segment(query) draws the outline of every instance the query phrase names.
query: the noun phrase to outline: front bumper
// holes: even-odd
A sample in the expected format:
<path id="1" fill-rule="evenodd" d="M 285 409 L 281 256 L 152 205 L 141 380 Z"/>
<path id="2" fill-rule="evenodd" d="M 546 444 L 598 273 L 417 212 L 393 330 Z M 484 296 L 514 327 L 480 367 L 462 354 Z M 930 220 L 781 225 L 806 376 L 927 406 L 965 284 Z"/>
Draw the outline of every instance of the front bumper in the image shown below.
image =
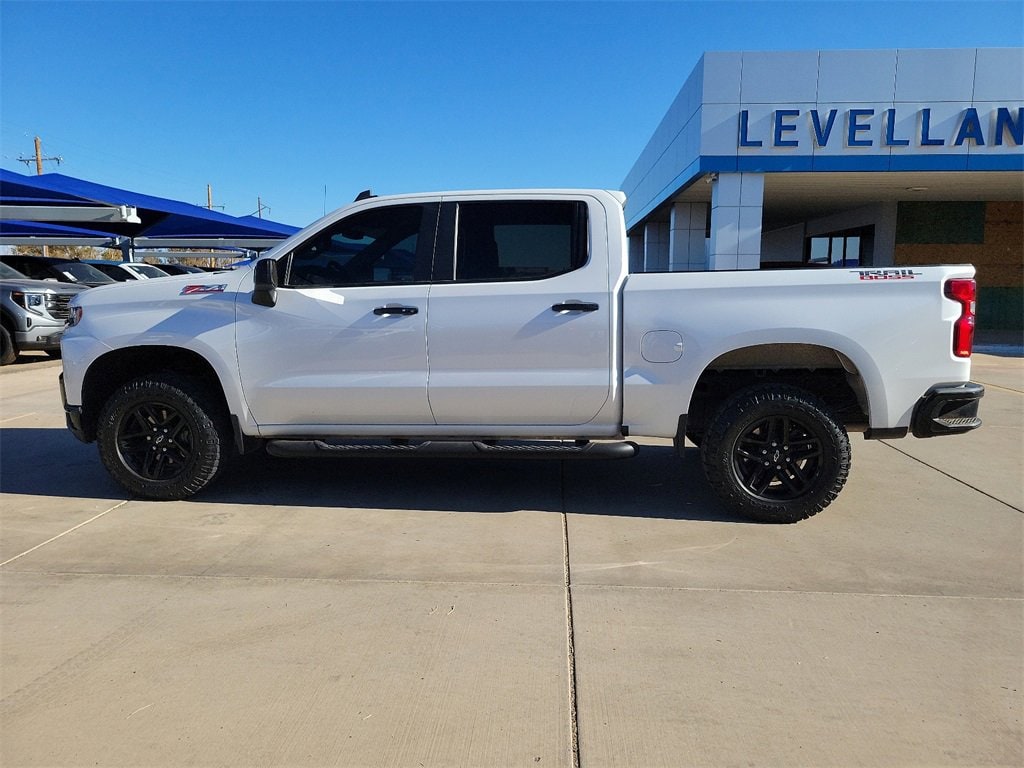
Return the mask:
<path id="1" fill-rule="evenodd" d="M 65 413 L 67 427 L 78 440 L 85 443 L 91 442 L 86 435 L 83 425 L 81 406 L 73 406 L 68 404 L 67 401 L 63 372 L 59 377 L 60 392 L 63 406 Z"/>
<path id="2" fill-rule="evenodd" d="M 984 395 L 984 386 L 973 382 L 938 385 L 931 388 L 915 405 L 911 423 L 911 431 L 915 437 L 923 438 L 967 432 L 981 426 L 982 422 L 978 416 L 979 402 Z"/>
<path id="3" fill-rule="evenodd" d="M 38 325 L 24 331 L 17 331 L 15 342 L 19 350 L 37 350 L 53 351 L 59 349 L 65 326 L 53 327 Z"/>

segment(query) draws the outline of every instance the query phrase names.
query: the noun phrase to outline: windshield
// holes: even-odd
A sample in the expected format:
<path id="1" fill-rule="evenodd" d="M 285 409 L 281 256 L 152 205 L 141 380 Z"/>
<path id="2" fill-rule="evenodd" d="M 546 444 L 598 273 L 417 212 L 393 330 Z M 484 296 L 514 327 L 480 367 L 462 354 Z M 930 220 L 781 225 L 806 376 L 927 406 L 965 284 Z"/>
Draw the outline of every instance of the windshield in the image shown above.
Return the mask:
<path id="1" fill-rule="evenodd" d="M 75 283 L 111 283 L 116 282 L 104 273 L 88 264 L 69 260 L 65 263 L 59 264 L 55 263 L 50 265 L 51 270 L 63 276 L 65 280 Z"/>
<path id="2" fill-rule="evenodd" d="M 157 267 L 151 265 L 140 263 L 131 263 L 131 268 L 150 278 L 155 278 L 168 276 L 168 273 Z"/>
<path id="3" fill-rule="evenodd" d="M 13 268 L 1 262 L 0 263 L 0 279 L 27 279 L 25 275 Z"/>

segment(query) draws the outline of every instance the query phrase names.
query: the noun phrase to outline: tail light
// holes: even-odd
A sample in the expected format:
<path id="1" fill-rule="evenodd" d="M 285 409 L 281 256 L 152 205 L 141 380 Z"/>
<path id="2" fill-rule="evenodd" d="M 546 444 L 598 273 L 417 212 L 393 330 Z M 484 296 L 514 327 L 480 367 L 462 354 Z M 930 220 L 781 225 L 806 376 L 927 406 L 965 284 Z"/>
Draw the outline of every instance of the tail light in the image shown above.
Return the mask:
<path id="1" fill-rule="evenodd" d="M 955 356 L 963 358 L 970 357 L 972 353 L 975 324 L 976 302 L 976 282 L 972 279 L 952 279 L 945 284 L 945 296 L 961 304 L 961 313 L 954 325 L 952 347 Z"/>

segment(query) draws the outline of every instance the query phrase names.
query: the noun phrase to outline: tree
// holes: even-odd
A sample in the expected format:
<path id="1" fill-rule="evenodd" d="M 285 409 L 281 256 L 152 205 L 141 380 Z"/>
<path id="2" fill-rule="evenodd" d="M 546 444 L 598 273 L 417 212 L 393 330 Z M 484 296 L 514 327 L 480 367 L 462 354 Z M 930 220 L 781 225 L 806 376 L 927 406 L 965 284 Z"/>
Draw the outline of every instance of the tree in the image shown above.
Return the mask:
<path id="1" fill-rule="evenodd" d="M 93 259 L 100 258 L 121 261 L 121 252 L 116 249 L 98 248 L 89 246 L 49 245 L 48 252 L 51 257 L 71 259 Z M 12 248 L 12 253 L 20 255 L 42 255 L 43 250 L 42 246 L 22 245 L 17 245 Z"/>

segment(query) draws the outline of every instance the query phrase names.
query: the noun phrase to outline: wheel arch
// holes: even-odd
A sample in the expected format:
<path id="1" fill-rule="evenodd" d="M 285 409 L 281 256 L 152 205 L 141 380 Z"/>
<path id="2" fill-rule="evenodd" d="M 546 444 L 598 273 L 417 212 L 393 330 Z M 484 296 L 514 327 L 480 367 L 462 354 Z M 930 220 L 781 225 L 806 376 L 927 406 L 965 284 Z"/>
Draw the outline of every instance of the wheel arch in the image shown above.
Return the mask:
<path id="1" fill-rule="evenodd" d="M 148 345 L 113 350 L 96 359 L 89 367 L 83 379 L 82 394 L 82 428 L 88 441 L 95 440 L 99 416 L 104 404 L 120 387 L 144 375 L 167 371 L 197 379 L 206 384 L 227 418 L 231 418 L 232 410 L 228 402 L 223 384 L 214 367 L 206 358 L 194 351 L 179 347 L 156 345 Z"/>
<path id="2" fill-rule="evenodd" d="M 16 332 L 19 328 L 19 325 L 13 313 L 5 307 L 0 307 L 0 324 L 12 334 Z"/>
<path id="3" fill-rule="evenodd" d="M 773 383 L 786 384 L 806 390 L 826 403 L 847 426 L 867 425 L 870 412 L 871 386 L 861 367 L 849 356 L 836 348 L 820 344 L 797 342 L 755 344 L 735 348 L 720 354 L 708 363 L 695 382 L 686 421 L 686 432 L 701 432 L 720 405 L 737 392 L 752 385 Z"/>

